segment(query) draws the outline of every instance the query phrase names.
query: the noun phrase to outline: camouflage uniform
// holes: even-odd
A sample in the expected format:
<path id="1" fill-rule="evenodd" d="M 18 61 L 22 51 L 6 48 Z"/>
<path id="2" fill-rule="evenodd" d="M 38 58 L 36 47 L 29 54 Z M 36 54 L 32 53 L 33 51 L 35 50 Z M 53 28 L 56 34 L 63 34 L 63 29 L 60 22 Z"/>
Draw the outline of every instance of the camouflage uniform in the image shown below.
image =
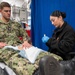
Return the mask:
<path id="1" fill-rule="evenodd" d="M 0 42 L 4 42 L 9 45 L 18 45 L 22 43 L 23 43 L 24 40 L 28 39 L 28 37 L 27 33 L 26 33 L 24 28 L 22 28 L 20 24 L 16 22 L 11 21 L 11 20 L 7 23 L 5 23 L 0 20 Z M 23 37 L 23 40 L 20 40 L 19 37 Z"/>
<path id="2" fill-rule="evenodd" d="M 36 70 L 38 68 L 38 64 L 40 59 L 45 55 L 50 55 L 57 59 L 58 61 L 59 59 L 62 60 L 62 58 L 56 55 L 48 53 L 49 52 L 43 52 L 39 54 L 34 64 L 31 64 L 27 59 L 23 58 L 18 54 L 19 52 L 20 51 L 16 51 L 12 49 L 4 49 L 6 50 L 0 49 L 0 62 L 3 62 L 11 68 L 12 68 L 14 72 L 18 75 L 32 75 L 35 69 Z M 29 38 L 28 37 L 25 31 L 26 30 L 23 30 L 19 24 L 15 22 L 10 21 L 8 24 L 6 24 L 0 21 L 0 42 L 5 42 L 9 45 L 20 45 L 18 44 L 23 43 L 23 40 L 21 40 L 17 37 L 22 36 L 25 40 L 25 38 Z"/>
<path id="3" fill-rule="evenodd" d="M 14 72 L 18 75 L 32 75 L 34 71 L 38 68 L 38 65 L 39 61 L 43 56 L 48 55 L 52 56 L 58 60 L 60 60 L 58 59 L 62 60 L 62 58 L 56 55 L 52 54 L 51 54 L 48 52 L 43 52 L 39 54 L 34 64 L 31 64 L 27 59 L 23 58 L 18 54 L 20 52 L 18 51 L 17 51 L 9 49 L 3 50 L 1 48 L 0 53 L 0 61 L 5 63 L 6 64 L 11 68 L 12 68 Z"/>

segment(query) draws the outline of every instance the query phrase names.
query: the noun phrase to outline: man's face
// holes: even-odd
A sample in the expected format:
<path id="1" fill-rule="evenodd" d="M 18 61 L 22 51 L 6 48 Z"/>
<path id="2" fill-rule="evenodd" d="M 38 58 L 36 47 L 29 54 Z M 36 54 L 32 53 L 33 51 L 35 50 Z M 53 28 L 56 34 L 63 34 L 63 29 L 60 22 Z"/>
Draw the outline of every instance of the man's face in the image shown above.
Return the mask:
<path id="1" fill-rule="evenodd" d="M 9 20 L 11 15 L 11 8 L 9 7 L 4 7 L 4 8 L 0 10 L 1 13 L 3 18 L 7 20 Z"/>

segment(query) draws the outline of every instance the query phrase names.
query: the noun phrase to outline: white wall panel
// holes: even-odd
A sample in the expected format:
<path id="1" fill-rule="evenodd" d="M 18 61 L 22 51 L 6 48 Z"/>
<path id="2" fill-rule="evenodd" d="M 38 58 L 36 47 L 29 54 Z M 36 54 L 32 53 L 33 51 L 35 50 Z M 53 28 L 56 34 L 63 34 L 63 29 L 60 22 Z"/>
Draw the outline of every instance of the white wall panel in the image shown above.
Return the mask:
<path id="1" fill-rule="evenodd" d="M 2 3 L 4 1 L 10 3 L 12 5 L 18 6 L 21 7 L 24 2 L 24 0 L 2 0 Z"/>

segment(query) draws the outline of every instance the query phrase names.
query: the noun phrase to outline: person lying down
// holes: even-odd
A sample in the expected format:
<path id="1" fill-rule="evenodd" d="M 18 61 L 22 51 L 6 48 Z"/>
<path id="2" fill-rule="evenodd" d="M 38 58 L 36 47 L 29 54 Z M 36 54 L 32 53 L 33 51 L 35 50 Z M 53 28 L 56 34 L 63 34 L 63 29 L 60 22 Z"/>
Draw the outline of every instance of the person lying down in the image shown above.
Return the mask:
<path id="1" fill-rule="evenodd" d="M 58 60 L 62 60 L 62 58 L 54 54 L 44 51 L 41 49 L 33 46 L 26 41 L 26 42 L 25 41 L 23 46 L 23 44 L 18 46 L 5 46 L 4 48 L 0 49 L 0 62 L 3 62 L 13 70 L 16 74 L 17 75 L 33 75 L 34 71 L 39 67 L 38 64 L 39 66 L 39 61 L 43 56 L 48 55 L 52 56 L 56 59 Z M 24 45 L 26 44 L 27 46 Z"/>

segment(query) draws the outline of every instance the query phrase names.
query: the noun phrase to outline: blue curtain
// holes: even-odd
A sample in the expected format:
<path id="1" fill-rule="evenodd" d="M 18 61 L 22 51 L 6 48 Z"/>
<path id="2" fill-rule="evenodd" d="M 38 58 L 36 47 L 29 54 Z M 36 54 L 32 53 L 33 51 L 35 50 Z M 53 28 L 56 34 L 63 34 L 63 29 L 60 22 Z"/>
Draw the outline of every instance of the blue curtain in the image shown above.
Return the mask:
<path id="1" fill-rule="evenodd" d="M 75 29 L 75 0 L 32 0 L 31 5 L 31 30 L 32 44 L 37 47 L 41 48 L 47 51 L 48 50 L 47 46 L 43 43 L 42 42 L 41 38 L 42 38 L 44 34 L 45 34 L 50 37 L 51 37 L 52 33 L 53 33 L 54 27 L 51 23 L 50 20 L 50 14 L 55 10 L 59 10 L 65 12 L 66 12 L 67 17 L 66 18 L 65 20 Z"/>

